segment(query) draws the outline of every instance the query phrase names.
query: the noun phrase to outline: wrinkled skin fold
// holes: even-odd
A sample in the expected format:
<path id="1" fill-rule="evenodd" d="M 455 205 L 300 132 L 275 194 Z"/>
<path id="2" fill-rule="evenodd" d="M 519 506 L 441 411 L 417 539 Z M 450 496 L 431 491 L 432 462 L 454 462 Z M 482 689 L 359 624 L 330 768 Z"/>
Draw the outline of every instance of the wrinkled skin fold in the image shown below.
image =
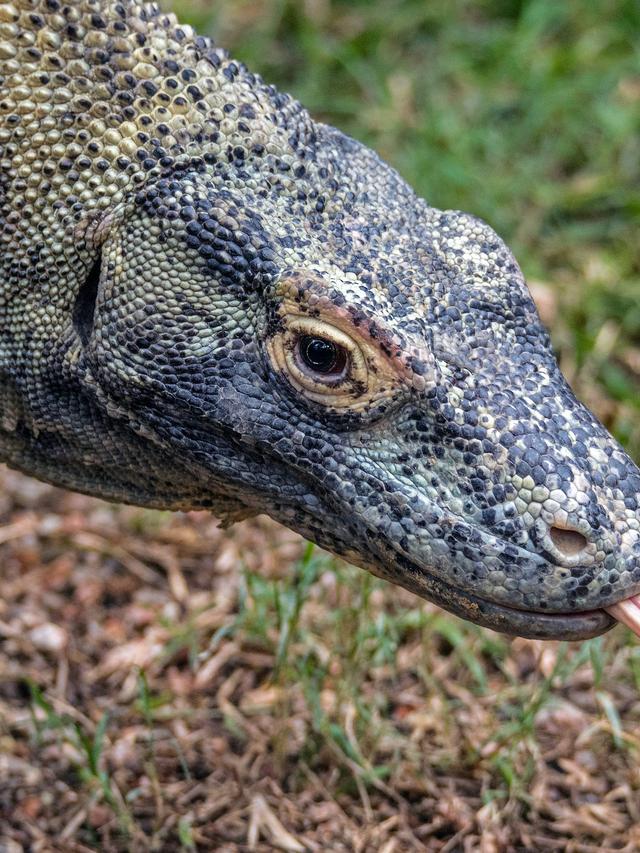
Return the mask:
<path id="1" fill-rule="evenodd" d="M 314 123 L 305 111 L 169 15 L 136 2 L 21 0 L 0 6 L 4 40 L 0 46 L 0 240 L 0 459 L 45 480 L 112 500 L 173 509 L 207 507 L 228 523 L 263 511 L 331 551 L 476 623 L 523 636 L 577 639 L 597 635 L 614 624 L 603 608 L 640 592 L 640 471 L 572 392 L 561 375 L 517 263 L 492 228 L 467 214 L 430 208 L 374 153 L 334 129 Z M 336 353 L 330 366 L 311 371 L 303 353 Z"/>

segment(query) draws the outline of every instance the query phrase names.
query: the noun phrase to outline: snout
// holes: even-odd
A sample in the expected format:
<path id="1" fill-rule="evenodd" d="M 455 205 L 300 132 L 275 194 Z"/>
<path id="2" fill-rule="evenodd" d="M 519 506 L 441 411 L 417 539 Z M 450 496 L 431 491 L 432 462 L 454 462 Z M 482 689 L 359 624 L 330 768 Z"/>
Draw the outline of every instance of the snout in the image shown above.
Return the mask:
<path id="1" fill-rule="evenodd" d="M 387 513 L 369 514 L 372 523 L 370 544 L 378 553 L 374 571 L 470 621 L 505 633 L 533 638 L 579 640 L 599 635 L 616 624 L 606 608 L 640 593 L 640 534 L 634 495 L 620 488 L 620 481 L 603 471 L 588 477 L 583 467 L 569 467 L 564 461 L 565 482 L 561 493 L 557 475 L 550 473 L 553 489 L 531 488 L 516 477 L 507 491 L 512 499 L 492 509 L 488 525 L 486 513 L 440 489 L 437 495 L 424 488 L 417 492 L 398 482 L 390 490 L 399 522 L 389 523 Z M 628 458 L 628 483 L 634 482 L 635 464 Z M 617 466 L 624 451 L 616 447 L 614 461 Z"/>
<path id="2" fill-rule="evenodd" d="M 555 367 L 546 365 L 546 369 L 496 378 L 481 387 L 476 377 L 463 377 L 399 411 L 391 444 L 383 426 L 352 436 L 344 467 L 337 470 L 337 487 L 333 493 L 356 529 L 357 548 L 350 547 L 347 558 L 470 621 L 510 634 L 547 639 L 583 639 L 601 634 L 615 623 L 606 609 L 640 594 L 640 470 L 597 420 L 577 401 Z"/>
<path id="3" fill-rule="evenodd" d="M 431 528 L 430 535 L 436 530 L 451 550 L 447 552 L 432 542 L 429 557 L 396 553 L 385 557 L 385 563 L 395 568 L 385 576 L 462 618 L 503 633 L 537 639 L 582 640 L 597 636 L 610 629 L 620 617 L 613 606 L 610 614 L 607 607 L 640 591 L 640 582 L 617 585 L 602 581 L 601 571 L 609 581 L 611 574 L 595 544 L 579 531 L 552 525 L 548 532 L 549 548 L 558 554 L 558 561 L 550 560 L 551 554 L 534 553 L 494 537 L 482 529 L 467 525 L 460 519 L 444 518 Z M 640 562 L 640 551 L 616 554 L 618 577 L 636 576 Z M 636 620 L 640 626 L 640 608 Z M 432 556 L 440 550 L 441 558 Z"/>

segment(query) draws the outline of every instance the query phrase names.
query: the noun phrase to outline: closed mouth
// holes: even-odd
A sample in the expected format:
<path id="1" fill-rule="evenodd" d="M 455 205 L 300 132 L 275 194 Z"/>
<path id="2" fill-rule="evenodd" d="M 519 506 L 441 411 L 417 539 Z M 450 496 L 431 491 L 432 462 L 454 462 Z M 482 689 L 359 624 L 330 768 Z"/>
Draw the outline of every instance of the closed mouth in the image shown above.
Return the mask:
<path id="1" fill-rule="evenodd" d="M 602 609 L 569 613 L 545 613 L 529 610 L 520 610 L 503 605 L 499 605 L 479 597 L 469 596 L 468 607 L 477 608 L 478 616 L 473 617 L 474 622 L 504 633 L 535 639 L 558 640 L 584 640 L 600 635 L 614 626 L 617 621 Z M 472 618 L 467 614 L 459 613 L 467 618 Z"/>
<path id="2" fill-rule="evenodd" d="M 403 585 L 446 610 L 468 621 L 507 634 L 534 639 L 559 640 L 583 640 L 597 636 L 612 628 L 616 620 L 602 609 L 562 613 L 553 613 L 521 609 L 502 604 L 498 604 L 483 597 L 456 587 L 427 572 L 403 556 L 399 556 L 398 562 L 403 569 Z"/>
<path id="3" fill-rule="evenodd" d="M 429 570 L 428 565 L 418 563 L 394 541 L 389 541 L 387 553 L 378 551 L 379 560 L 367 561 L 369 570 L 412 591 L 419 596 L 468 621 L 506 634 L 534 639 L 578 641 L 595 637 L 611 629 L 616 623 L 616 619 L 602 608 L 564 612 L 538 611 L 499 603 L 453 584 Z M 443 512 L 439 522 L 442 526 L 455 526 L 464 531 L 469 531 L 469 541 L 476 532 L 482 533 L 485 546 L 493 547 L 497 556 L 501 546 L 509 545 L 529 560 L 538 560 L 542 569 L 545 564 L 553 563 L 553 555 L 545 556 L 513 544 L 481 527 L 475 526 L 456 514 Z M 375 534 L 375 525 L 370 531 Z"/>
<path id="4" fill-rule="evenodd" d="M 402 581 L 403 585 L 458 616 L 479 625 L 507 634 L 534 639 L 559 640 L 584 640 L 600 635 L 613 627 L 617 621 L 623 621 L 613 607 L 609 613 L 603 608 L 565 612 L 538 611 L 496 602 L 483 596 L 452 584 L 433 574 L 425 567 L 415 562 L 398 548 L 394 546 L 394 558 L 409 576 L 409 583 Z M 450 515 L 447 520 L 471 532 L 480 531 L 487 544 L 514 545 L 482 528 L 476 527 L 457 515 Z M 528 558 L 549 562 L 553 562 L 553 555 L 546 556 L 514 546 Z M 633 628 L 640 636 L 640 615 L 636 617 L 637 626 Z M 640 595 L 637 612 L 640 614 Z"/>

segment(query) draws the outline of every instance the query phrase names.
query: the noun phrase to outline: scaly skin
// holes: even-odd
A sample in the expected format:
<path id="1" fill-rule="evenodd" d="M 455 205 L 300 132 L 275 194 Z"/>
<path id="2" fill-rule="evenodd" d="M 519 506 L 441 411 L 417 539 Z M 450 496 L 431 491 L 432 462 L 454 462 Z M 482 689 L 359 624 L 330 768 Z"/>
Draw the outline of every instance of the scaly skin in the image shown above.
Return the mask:
<path id="1" fill-rule="evenodd" d="M 0 6 L 0 238 L 0 459 L 43 479 L 107 499 L 168 508 L 209 507 L 227 522 L 263 511 L 334 552 L 483 626 L 528 636 L 579 638 L 598 634 L 613 622 L 600 608 L 640 591 L 640 472 L 591 414 L 575 399 L 559 371 L 516 261 L 491 228 L 467 214 L 430 208 L 375 154 L 332 128 L 315 123 L 294 100 L 275 91 L 175 18 L 131 0 L 20 0 Z"/>

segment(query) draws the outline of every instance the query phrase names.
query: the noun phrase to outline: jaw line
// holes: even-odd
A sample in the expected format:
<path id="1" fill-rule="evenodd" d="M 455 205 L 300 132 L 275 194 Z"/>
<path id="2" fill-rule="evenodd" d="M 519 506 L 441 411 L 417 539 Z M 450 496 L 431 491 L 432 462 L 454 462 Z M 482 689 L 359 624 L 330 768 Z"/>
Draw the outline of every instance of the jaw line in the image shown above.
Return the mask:
<path id="1" fill-rule="evenodd" d="M 426 568 L 416 563 L 393 543 L 389 543 L 391 555 L 378 552 L 377 561 L 363 560 L 354 554 L 348 554 L 348 548 L 342 553 L 342 557 L 369 569 L 372 573 L 401 586 L 470 622 L 507 634 L 534 639 L 561 640 L 584 640 L 600 635 L 616 624 L 616 620 L 603 610 L 588 610 L 569 613 L 550 613 L 521 609 L 498 603 L 455 586 L 433 574 Z M 514 545 L 452 513 L 445 513 L 438 507 L 445 519 L 472 531 L 480 531 L 487 539 L 497 543 Z M 531 559 L 537 559 L 544 563 L 548 562 L 538 554 L 515 545 L 518 550 Z M 386 571 L 382 567 L 391 563 L 402 569 L 397 573 Z M 370 534 L 376 534 L 376 529 L 367 525 Z M 290 519 L 282 518 L 283 523 L 290 527 Z M 331 543 L 320 543 L 322 547 L 331 548 Z M 308 535 L 308 531 L 301 531 L 304 535 Z"/>
<path id="2" fill-rule="evenodd" d="M 508 634 L 533 639 L 560 640 L 583 640 L 597 636 L 613 627 L 616 621 L 603 610 L 588 610 L 569 613 L 549 613 L 512 607 L 498 603 L 459 588 L 429 573 L 403 555 L 397 554 L 396 564 L 403 570 L 401 584 L 411 591 L 462 618 L 475 624 Z"/>
<path id="3" fill-rule="evenodd" d="M 428 567 L 418 563 L 398 547 L 398 543 L 387 541 L 387 547 L 382 549 L 376 541 L 378 534 L 375 524 L 365 522 L 368 557 L 350 548 L 347 540 L 345 550 L 340 552 L 333 550 L 330 542 L 318 542 L 322 547 L 390 582 L 403 587 L 417 595 L 470 622 L 505 634 L 533 639 L 578 641 L 595 637 L 609 630 L 617 623 L 603 608 L 569 612 L 547 612 L 523 609 L 496 602 L 456 586 L 430 572 Z M 509 545 L 516 548 L 522 555 L 543 565 L 549 565 L 548 560 L 540 554 L 509 542 L 477 525 L 473 525 L 461 517 L 435 504 L 430 504 L 427 509 L 437 508 L 443 521 L 461 526 L 470 532 L 480 532 L 486 544 Z M 345 512 L 353 513 L 353 505 L 338 496 Z"/>

